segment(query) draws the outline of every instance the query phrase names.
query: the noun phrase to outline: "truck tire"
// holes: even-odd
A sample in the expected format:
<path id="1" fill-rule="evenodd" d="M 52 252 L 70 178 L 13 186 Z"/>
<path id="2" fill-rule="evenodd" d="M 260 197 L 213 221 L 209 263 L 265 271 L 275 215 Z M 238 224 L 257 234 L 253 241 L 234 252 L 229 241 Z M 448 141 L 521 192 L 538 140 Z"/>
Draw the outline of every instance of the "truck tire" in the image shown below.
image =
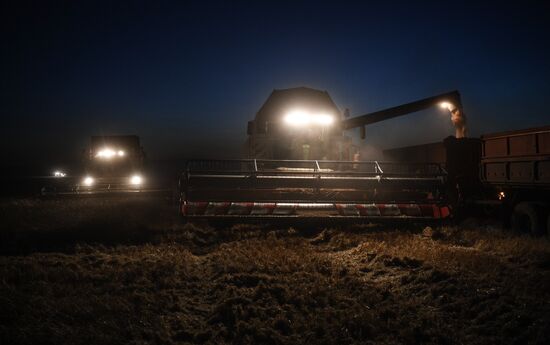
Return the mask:
<path id="1" fill-rule="evenodd" d="M 542 220 L 541 213 L 539 209 L 535 204 L 527 202 L 522 202 L 517 204 L 514 208 L 511 221 L 513 231 L 517 233 L 529 233 L 535 236 L 540 236 L 544 234 L 545 230 L 544 222 Z"/>

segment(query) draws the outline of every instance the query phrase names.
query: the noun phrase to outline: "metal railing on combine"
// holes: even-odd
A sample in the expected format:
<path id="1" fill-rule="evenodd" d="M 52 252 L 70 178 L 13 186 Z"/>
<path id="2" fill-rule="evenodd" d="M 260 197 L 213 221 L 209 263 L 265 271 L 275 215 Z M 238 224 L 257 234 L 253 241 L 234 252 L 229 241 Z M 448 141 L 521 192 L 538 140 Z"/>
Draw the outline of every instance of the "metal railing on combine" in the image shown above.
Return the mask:
<path id="1" fill-rule="evenodd" d="M 401 208 L 415 208 L 414 214 L 422 217 L 421 204 L 432 209 L 434 205 L 444 204 L 444 197 L 446 173 L 441 165 L 430 163 L 406 164 L 391 162 L 365 161 L 277 160 L 250 160 L 191 160 L 186 163 L 186 168 L 180 179 L 182 203 L 182 214 L 189 216 L 231 216 L 300 215 L 311 213 L 338 216 L 384 215 L 403 216 L 405 212 Z"/>

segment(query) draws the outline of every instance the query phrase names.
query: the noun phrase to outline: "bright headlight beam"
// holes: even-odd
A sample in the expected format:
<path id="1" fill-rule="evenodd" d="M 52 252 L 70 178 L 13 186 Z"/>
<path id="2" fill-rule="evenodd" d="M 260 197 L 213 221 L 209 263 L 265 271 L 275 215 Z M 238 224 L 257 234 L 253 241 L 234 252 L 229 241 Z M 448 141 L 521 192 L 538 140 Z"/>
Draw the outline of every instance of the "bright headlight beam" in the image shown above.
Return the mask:
<path id="1" fill-rule="evenodd" d="M 319 114 L 314 117 L 315 122 L 320 125 L 331 125 L 334 121 L 334 120 L 333 116 L 326 114 Z"/>
<path id="2" fill-rule="evenodd" d="M 90 176 L 86 176 L 83 180 L 83 184 L 86 186 L 90 186 L 93 185 L 94 181 L 94 179 Z"/>
<path id="3" fill-rule="evenodd" d="M 110 159 L 116 156 L 120 157 L 124 157 L 127 153 L 123 150 L 116 150 L 109 148 L 103 148 L 97 152 L 96 157 L 100 158 L 109 159 Z"/>
<path id="4" fill-rule="evenodd" d="M 331 125 L 334 121 L 334 117 L 328 114 L 323 113 L 317 114 L 312 114 L 308 112 L 301 110 L 294 110 L 286 114 L 284 118 L 284 122 L 290 125 L 295 126 L 306 126 L 312 124 L 326 126 Z"/>
<path id="5" fill-rule="evenodd" d="M 139 175 L 133 175 L 130 179 L 130 183 L 133 185 L 138 185 L 142 184 L 143 180 L 141 176 Z"/>
<path id="6" fill-rule="evenodd" d="M 116 155 L 116 152 L 114 150 L 107 148 L 100 150 L 96 155 L 96 157 L 104 158 L 108 159 L 111 158 Z"/>
<path id="7" fill-rule="evenodd" d="M 304 111 L 299 110 L 295 110 L 290 112 L 285 116 L 284 120 L 287 124 L 294 125 L 305 125 L 309 124 L 311 120 L 310 115 L 310 114 Z"/>

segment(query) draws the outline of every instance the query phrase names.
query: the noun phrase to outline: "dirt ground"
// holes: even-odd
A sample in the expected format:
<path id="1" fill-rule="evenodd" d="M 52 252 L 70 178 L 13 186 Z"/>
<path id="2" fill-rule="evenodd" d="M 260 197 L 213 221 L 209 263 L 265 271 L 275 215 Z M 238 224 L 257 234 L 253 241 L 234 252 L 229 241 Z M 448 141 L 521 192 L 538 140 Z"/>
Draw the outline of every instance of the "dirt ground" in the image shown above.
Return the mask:
<path id="1" fill-rule="evenodd" d="M 425 224 L 324 226 L 302 224 L 267 226 L 238 224 L 214 227 L 203 224 L 183 224 L 168 201 L 157 199 L 126 198 L 114 199 L 38 200 L 0 200 L 0 344 L 118 344 L 181 344 L 185 343 L 212 344 L 345 344 L 394 343 L 475 344 L 480 343 L 547 344 L 550 340 L 550 240 L 509 234 L 494 225 L 472 220 L 458 226 L 434 226 L 427 228 Z"/>

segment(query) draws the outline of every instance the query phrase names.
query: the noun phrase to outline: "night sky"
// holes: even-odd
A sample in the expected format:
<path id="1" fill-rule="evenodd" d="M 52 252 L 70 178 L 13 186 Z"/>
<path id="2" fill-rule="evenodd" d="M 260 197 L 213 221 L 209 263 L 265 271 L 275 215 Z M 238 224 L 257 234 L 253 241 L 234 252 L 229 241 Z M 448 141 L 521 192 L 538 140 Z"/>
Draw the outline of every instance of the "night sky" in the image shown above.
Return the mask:
<path id="1" fill-rule="evenodd" d="M 2 5 L 1 150 L 4 165 L 77 159 L 91 134 L 139 134 L 150 158 L 169 159 L 188 157 L 238 157 L 246 136 L 246 122 L 251 119 L 273 89 L 303 86 L 327 90 L 340 108 L 350 108 L 352 115 L 358 115 L 456 89 L 461 92 L 471 135 L 550 124 L 549 100 L 550 84 L 550 5 L 520 2 L 516 5 L 462 5 L 456 0 L 449 6 L 435 3 L 422 5 L 380 1 L 375 4 L 334 1 L 328 3 L 291 1 L 218 3 L 203 1 L 194 4 L 181 1 L 178 5 L 160 2 L 72 1 L 14 2 Z M 437 109 L 367 127 L 367 145 L 382 148 L 437 141 L 454 133 L 447 114 Z"/>

